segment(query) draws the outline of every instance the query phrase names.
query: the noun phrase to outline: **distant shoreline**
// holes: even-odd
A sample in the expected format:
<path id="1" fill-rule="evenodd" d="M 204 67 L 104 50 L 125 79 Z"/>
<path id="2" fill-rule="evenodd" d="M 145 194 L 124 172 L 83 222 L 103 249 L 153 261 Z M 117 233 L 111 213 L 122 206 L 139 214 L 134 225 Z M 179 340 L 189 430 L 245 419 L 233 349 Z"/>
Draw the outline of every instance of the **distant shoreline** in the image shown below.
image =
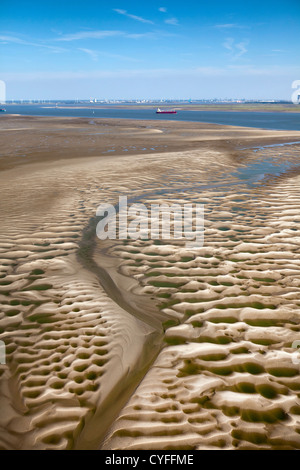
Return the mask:
<path id="1" fill-rule="evenodd" d="M 48 104 L 46 102 L 43 107 L 43 103 L 8 103 L 7 106 L 39 106 L 44 109 L 132 109 L 139 110 L 155 109 L 159 106 L 167 109 L 169 108 L 186 111 L 217 111 L 240 112 L 271 112 L 294 113 L 300 113 L 300 105 L 274 103 L 242 103 L 198 104 L 181 104 L 175 101 L 174 103 L 170 102 L 166 103 L 136 104 L 101 104 L 95 103 L 79 105 L 68 105 L 68 104 L 56 106 L 54 105 L 55 101 Z"/>

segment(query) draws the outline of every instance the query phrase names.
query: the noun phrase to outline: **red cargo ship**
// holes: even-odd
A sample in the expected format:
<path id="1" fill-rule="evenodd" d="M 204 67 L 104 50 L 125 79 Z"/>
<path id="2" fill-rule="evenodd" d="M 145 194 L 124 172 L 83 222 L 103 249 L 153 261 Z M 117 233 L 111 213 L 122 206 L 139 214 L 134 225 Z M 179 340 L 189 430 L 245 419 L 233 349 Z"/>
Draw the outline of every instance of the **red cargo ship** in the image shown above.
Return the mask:
<path id="1" fill-rule="evenodd" d="M 175 110 L 161 110 L 159 107 L 156 112 L 158 114 L 177 114 L 177 111 Z"/>

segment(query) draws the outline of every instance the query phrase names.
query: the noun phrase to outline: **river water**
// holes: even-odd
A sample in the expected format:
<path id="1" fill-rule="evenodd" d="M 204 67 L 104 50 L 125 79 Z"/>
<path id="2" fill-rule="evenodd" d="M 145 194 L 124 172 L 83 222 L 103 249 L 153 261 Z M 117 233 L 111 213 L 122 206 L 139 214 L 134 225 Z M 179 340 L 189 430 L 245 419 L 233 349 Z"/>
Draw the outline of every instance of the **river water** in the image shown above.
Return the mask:
<path id="1" fill-rule="evenodd" d="M 300 130 L 300 114 L 296 113 L 282 112 L 244 112 L 236 111 L 232 112 L 228 111 L 195 111 L 179 110 L 177 114 L 164 114 L 162 115 L 156 114 L 156 108 L 141 109 L 119 108 L 114 105 L 103 108 L 95 108 L 94 104 L 89 107 L 72 106 L 64 107 L 56 107 L 52 105 L 15 105 L 7 104 L 5 107 L 7 114 L 17 114 L 35 116 L 47 116 L 101 118 L 131 119 L 144 120 L 166 120 L 213 123 L 221 125 L 228 125 L 279 130 Z"/>

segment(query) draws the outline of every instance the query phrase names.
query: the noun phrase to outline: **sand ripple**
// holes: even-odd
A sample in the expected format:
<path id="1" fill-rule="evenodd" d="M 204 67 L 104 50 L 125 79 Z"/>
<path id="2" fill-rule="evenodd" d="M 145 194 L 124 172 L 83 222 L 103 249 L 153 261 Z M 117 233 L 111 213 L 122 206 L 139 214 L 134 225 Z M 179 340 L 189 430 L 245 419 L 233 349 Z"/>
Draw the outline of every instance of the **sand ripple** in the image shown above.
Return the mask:
<path id="1" fill-rule="evenodd" d="M 127 246 L 114 248 L 124 259 L 120 269 L 138 279 L 144 292 L 160 298 L 160 308 L 175 320 L 166 324 L 165 347 L 112 428 L 102 448 L 107 449 L 215 449 L 219 448 L 258 449 L 300 449 L 300 431 L 299 366 L 292 362 L 292 342 L 299 337 L 300 276 L 299 269 L 300 237 L 299 196 L 300 177 L 270 179 L 268 184 L 257 184 L 254 188 L 239 184 L 238 191 L 222 188 L 222 192 L 204 191 L 194 199 L 205 200 L 207 212 L 206 221 L 205 246 L 196 252 L 190 252 L 179 244 L 131 243 Z M 186 197 L 194 198 L 192 188 L 186 191 Z M 288 157 L 297 157 L 297 150 Z"/>
<path id="2" fill-rule="evenodd" d="M 0 365 L 1 418 L 0 423 L 0 447 L 4 449 L 20 448 L 51 449 L 80 448 L 97 448 L 114 419 L 102 447 L 111 449 L 300 448 L 299 366 L 292 363 L 292 342 L 299 337 L 300 276 L 299 271 L 300 229 L 299 206 L 299 176 L 295 173 L 266 177 L 250 186 L 235 171 L 241 166 L 275 154 L 273 148 L 245 154 L 243 162 L 229 154 L 208 150 L 131 157 L 112 160 L 88 159 L 83 162 L 59 162 L 22 169 L 9 170 L 1 174 L 2 233 L 0 239 L 1 272 L 0 277 L 0 338 L 6 345 L 7 365 Z M 95 252 L 83 252 L 82 235 L 100 202 L 116 202 L 120 192 L 140 201 L 191 201 L 204 203 L 206 208 L 205 247 L 192 253 L 180 242 L 127 241 L 104 244 L 90 240 Z M 96 265 L 108 273 L 111 279 L 105 293 Z M 281 158 L 293 163 L 298 157 L 297 149 L 289 148 Z M 163 348 L 158 355 L 159 331 L 163 331 Z"/>

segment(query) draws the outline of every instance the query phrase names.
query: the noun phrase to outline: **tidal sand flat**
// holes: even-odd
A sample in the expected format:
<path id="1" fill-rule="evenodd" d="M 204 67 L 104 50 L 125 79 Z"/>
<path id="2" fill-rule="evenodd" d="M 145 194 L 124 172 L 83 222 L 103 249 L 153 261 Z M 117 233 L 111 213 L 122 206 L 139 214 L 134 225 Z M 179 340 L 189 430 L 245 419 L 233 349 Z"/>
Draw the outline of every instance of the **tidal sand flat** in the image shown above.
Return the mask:
<path id="1" fill-rule="evenodd" d="M 0 339 L 5 343 L 6 363 L 0 365 L 0 449 L 300 449 L 300 365 L 296 363 L 293 342 L 300 339 L 300 215 L 300 144 L 267 146 L 300 141 L 300 132 L 272 131 L 195 123 L 0 116 L 0 166 L 1 210 Z M 96 209 L 100 203 L 117 204 L 120 194 L 142 203 L 202 203 L 205 207 L 205 242 L 202 248 L 190 251 L 181 240 L 99 240 L 96 236 Z"/>

